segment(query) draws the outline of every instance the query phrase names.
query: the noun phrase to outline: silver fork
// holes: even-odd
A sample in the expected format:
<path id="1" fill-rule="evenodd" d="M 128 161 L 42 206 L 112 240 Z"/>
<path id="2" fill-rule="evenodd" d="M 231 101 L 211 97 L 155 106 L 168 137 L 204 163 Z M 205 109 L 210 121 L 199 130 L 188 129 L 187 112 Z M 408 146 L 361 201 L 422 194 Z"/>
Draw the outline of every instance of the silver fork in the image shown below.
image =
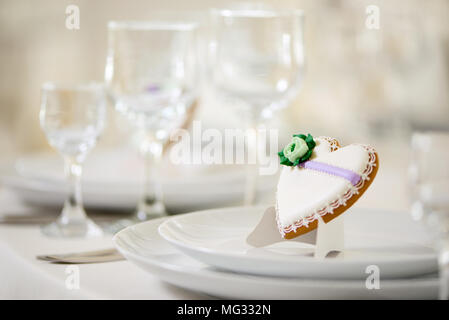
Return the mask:
<path id="1" fill-rule="evenodd" d="M 117 261 L 124 260 L 124 258 L 117 250 L 113 248 L 106 249 L 93 251 L 63 254 L 38 255 L 36 259 L 47 261 L 53 263 L 76 264 L 99 263 Z"/>

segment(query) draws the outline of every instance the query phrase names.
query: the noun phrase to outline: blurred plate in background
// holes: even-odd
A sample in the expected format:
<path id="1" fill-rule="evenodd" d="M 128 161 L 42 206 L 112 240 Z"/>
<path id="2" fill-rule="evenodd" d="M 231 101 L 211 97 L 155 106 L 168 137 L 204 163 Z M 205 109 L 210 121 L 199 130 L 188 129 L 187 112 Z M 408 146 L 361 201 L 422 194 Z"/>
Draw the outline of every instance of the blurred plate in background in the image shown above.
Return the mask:
<path id="1" fill-rule="evenodd" d="M 245 166 L 233 165 L 174 165 L 167 161 L 162 165 L 160 174 L 164 195 L 164 200 L 169 211 L 174 213 L 221 206 L 237 205 L 242 203 L 245 184 Z M 135 207 L 139 198 L 143 179 L 143 167 L 141 159 L 134 153 L 117 150 L 94 150 L 92 155 L 88 157 L 84 166 L 83 181 L 83 196 L 85 206 L 89 208 L 106 209 L 131 209 Z M 21 199 L 32 204 L 45 205 L 62 205 L 65 198 L 66 183 L 62 158 L 56 154 L 36 154 L 17 159 L 14 164 L 3 168 L 1 178 L 3 185 L 15 191 Z M 277 174 L 272 176 L 260 176 L 259 185 L 259 193 L 268 192 L 269 196 L 265 198 L 265 202 L 270 202 L 274 197 L 274 191 L 277 179 Z"/>

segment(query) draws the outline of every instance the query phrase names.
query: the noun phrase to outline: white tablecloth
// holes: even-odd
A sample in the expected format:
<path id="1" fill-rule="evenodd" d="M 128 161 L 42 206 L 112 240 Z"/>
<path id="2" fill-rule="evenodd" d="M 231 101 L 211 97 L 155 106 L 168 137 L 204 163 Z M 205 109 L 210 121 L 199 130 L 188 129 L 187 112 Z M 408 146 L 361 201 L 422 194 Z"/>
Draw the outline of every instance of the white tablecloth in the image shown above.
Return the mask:
<path id="1" fill-rule="evenodd" d="M 69 289 L 66 285 L 67 279 L 73 275 L 73 271 L 69 269 L 70 273 L 65 273 L 69 265 L 53 264 L 35 259 L 36 255 L 42 254 L 65 253 L 108 248 L 112 246 L 111 236 L 99 239 L 79 240 L 55 239 L 42 236 L 38 227 L 34 226 L 22 226 L 0 225 L 0 299 L 204 299 L 208 297 L 172 286 L 163 282 L 127 261 L 110 262 L 106 263 L 78 265 L 79 271 L 79 289 Z M 13 194 L 4 189 L 0 189 L 0 208 L 2 215 L 10 212 L 29 211 L 30 209 L 18 203 Z"/>

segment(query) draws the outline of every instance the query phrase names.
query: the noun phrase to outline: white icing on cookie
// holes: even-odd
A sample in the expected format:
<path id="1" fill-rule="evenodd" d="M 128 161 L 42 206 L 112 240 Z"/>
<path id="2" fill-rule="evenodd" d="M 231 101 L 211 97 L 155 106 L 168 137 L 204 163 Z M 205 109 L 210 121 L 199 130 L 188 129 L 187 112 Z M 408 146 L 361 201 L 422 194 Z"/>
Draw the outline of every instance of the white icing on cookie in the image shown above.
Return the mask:
<path id="1" fill-rule="evenodd" d="M 363 177 L 355 187 L 346 179 L 326 173 L 314 170 L 295 167 L 283 167 L 281 173 L 277 190 L 277 220 L 280 231 L 284 234 L 301 226 L 306 225 L 318 217 L 328 213 L 332 213 L 334 209 L 342 205 L 360 189 L 375 165 L 375 154 L 372 148 L 361 145 L 350 145 L 332 152 L 331 143 L 323 138 L 316 138 L 317 146 L 311 160 L 353 171 Z"/>
<path id="2" fill-rule="evenodd" d="M 339 148 L 337 143 L 335 139 L 330 138 L 326 137 L 319 137 L 314 139 L 316 145 L 314 149 L 311 157 L 310 160 L 314 160 L 317 156 L 320 156 L 331 152 Z"/>

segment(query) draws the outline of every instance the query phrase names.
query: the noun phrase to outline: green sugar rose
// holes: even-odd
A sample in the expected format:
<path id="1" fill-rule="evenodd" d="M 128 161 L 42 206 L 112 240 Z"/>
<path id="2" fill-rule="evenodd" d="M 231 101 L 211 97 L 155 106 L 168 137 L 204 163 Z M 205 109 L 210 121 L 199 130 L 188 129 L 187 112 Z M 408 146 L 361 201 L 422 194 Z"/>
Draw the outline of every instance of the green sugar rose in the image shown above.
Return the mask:
<path id="1" fill-rule="evenodd" d="M 288 158 L 289 161 L 293 163 L 298 159 L 305 155 L 309 149 L 306 142 L 302 139 L 298 137 L 293 137 L 291 142 L 283 149 L 284 155 L 284 156 Z"/>
<path id="2" fill-rule="evenodd" d="M 306 135 L 302 134 L 294 134 L 291 142 L 281 151 L 278 154 L 280 158 L 280 164 L 288 166 L 295 166 L 299 164 L 308 160 L 311 156 L 316 144 L 311 134 Z"/>

